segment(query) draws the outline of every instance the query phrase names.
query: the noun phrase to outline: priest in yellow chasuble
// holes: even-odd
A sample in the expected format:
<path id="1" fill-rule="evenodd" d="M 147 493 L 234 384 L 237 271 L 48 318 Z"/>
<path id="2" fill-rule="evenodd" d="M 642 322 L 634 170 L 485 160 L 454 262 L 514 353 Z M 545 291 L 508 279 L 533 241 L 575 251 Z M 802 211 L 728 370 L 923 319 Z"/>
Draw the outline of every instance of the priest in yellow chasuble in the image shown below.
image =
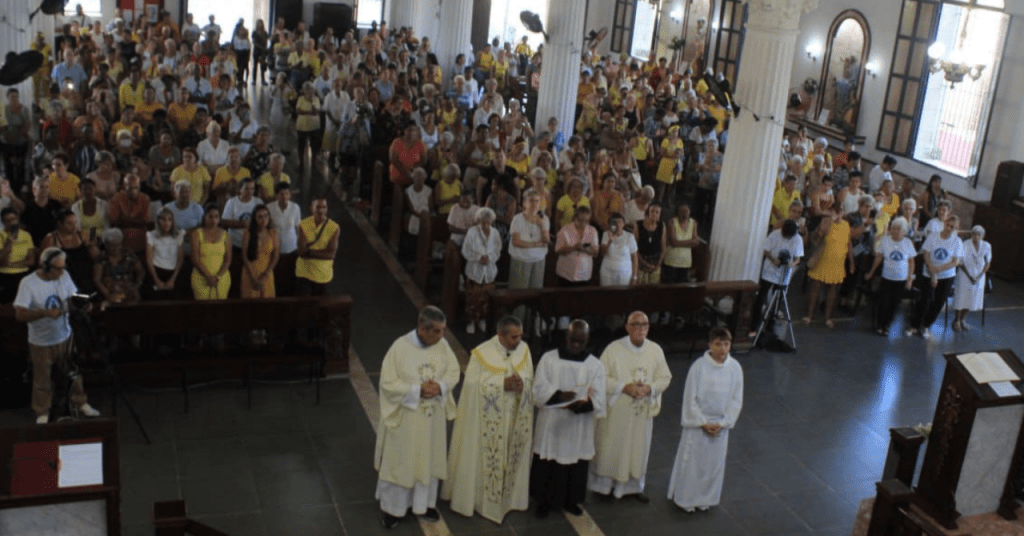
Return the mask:
<path id="1" fill-rule="evenodd" d="M 409 510 L 435 522 L 440 516 L 435 508 L 439 481 L 447 479 L 446 420 L 454 420 L 456 407 L 451 391 L 459 382 L 460 366 L 448 342 L 443 339 L 446 323 L 445 314 L 439 309 L 430 305 L 420 312 L 416 329 L 396 340 L 383 359 L 380 380 L 380 424 L 377 437 L 374 465 L 379 475 L 376 493 L 382 513 L 381 524 L 392 529 Z"/>
<path id="2" fill-rule="evenodd" d="M 449 476 L 442 488 L 442 499 L 450 500 L 452 511 L 471 517 L 475 511 L 485 518 L 499 524 L 510 510 L 528 510 L 533 418 L 533 405 L 531 395 L 533 384 L 533 365 L 528 345 L 521 342 L 523 331 L 521 322 L 516 317 L 505 317 L 497 324 L 497 335 L 474 349 L 466 371 L 453 432 L 449 458 Z"/>
<path id="3" fill-rule="evenodd" d="M 653 419 L 660 413 L 662 393 L 668 388 L 672 376 L 661 347 L 648 339 L 649 321 L 645 313 L 637 311 L 630 314 L 625 325 L 628 335 L 608 345 L 600 357 L 606 372 L 607 416 L 596 421 L 595 452 L 588 484 L 589 489 L 599 494 L 601 500 L 608 501 L 630 495 L 645 503 L 650 502 L 644 491 L 653 427 Z"/>

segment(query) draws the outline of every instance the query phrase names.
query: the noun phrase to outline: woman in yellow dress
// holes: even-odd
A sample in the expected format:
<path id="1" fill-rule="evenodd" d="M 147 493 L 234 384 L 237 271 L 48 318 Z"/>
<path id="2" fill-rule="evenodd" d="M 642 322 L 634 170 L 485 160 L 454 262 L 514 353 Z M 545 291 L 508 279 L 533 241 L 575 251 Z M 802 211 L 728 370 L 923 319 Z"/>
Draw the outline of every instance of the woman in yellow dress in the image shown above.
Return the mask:
<path id="1" fill-rule="evenodd" d="M 803 324 L 808 325 L 813 321 L 822 284 L 827 287 L 825 310 L 825 325 L 830 328 L 835 327 L 830 317 L 835 303 L 838 285 L 842 283 L 847 273 L 848 268 L 851 274 L 854 268 L 851 244 L 851 229 L 849 223 L 842 217 L 840 205 L 836 204 L 832 208 L 831 219 L 822 220 L 811 241 L 820 242 L 819 250 L 810 255 L 808 262 L 809 271 L 808 275 L 811 280 L 807 314 L 803 319 Z"/>
<path id="2" fill-rule="evenodd" d="M 884 179 L 880 187 L 880 192 L 882 195 L 882 203 L 881 212 L 888 214 L 890 218 L 894 217 L 901 208 L 901 203 L 899 195 L 894 192 L 894 182 L 890 179 Z"/>
<path id="3" fill-rule="evenodd" d="M 254 209 L 248 227 L 245 231 L 242 242 L 242 251 L 243 267 L 240 288 L 240 298 L 272 298 L 276 296 L 275 289 L 274 270 L 279 259 L 280 242 L 278 234 L 271 222 L 269 209 L 261 204 Z"/>
<path id="4" fill-rule="evenodd" d="M 191 278 L 194 299 L 202 300 L 227 299 L 230 284 L 230 275 L 228 271 L 231 261 L 231 248 L 227 231 L 219 227 L 220 219 L 220 210 L 212 205 L 206 208 L 202 225 L 191 235 L 191 260 L 194 266 Z"/>
<path id="5" fill-rule="evenodd" d="M 662 141 L 661 146 L 660 162 L 656 174 L 656 201 L 663 202 L 665 190 L 679 179 L 679 174 L 676 169 L 677 163 L 682 161 L 684 153 L 684 142 L 679 136 L 679 126 L 671 126 L 668 131 L 668 136 Z"/>

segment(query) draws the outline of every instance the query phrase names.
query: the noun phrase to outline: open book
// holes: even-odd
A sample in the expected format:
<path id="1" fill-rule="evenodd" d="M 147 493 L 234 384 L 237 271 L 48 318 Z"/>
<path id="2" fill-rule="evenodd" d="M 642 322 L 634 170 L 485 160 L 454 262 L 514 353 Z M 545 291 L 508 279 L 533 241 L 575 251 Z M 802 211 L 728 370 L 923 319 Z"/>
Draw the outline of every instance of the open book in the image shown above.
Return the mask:
<path id="1" fill-rule="evenodd" d="M 959 354 L 957 357 L 978 384 L 1006 381 L 1020 381 L 1019 377 L 1009 366 L 1001 356 L 992 352 Z"/>

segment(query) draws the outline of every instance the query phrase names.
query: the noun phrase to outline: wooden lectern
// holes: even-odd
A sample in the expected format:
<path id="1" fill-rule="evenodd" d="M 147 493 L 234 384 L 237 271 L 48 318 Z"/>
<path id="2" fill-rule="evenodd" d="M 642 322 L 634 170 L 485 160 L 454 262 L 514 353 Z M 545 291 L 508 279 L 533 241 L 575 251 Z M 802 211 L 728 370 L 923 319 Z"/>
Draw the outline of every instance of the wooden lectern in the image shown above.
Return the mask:
<path id="1" fill-rule="evenodd" d="M 21 536 L 50 535 L 120 535 L 120 466 L 117 421 L 113 419 L 98 419 L 0 429 L 0 461 L 4 469 L 0 475 L 0 534 L 8 529 Z"/>
<path id="2" fill-rule="evenodd" d="M 1022 424 L 1024 420 L 1024 395 L 1020 391 L 1022 381 L 1011 382 L 1016 392 L 1001 397 L 990 383 L 979 383 L 955 354 L 944 354 L 947 363 L 918 484 L 915 501 L 925 512 L 947 528 L 955 530 L 958 517 L 997 511 L 1007 519 L 1012 519 L 1015 501 L 1011 477 L 1018 474 L 1024 446 L 1022 439 Z M 1010 349 L 989 351 L 998 355 L 1019 378 L 1024 378 L 1024 365 Z"/>

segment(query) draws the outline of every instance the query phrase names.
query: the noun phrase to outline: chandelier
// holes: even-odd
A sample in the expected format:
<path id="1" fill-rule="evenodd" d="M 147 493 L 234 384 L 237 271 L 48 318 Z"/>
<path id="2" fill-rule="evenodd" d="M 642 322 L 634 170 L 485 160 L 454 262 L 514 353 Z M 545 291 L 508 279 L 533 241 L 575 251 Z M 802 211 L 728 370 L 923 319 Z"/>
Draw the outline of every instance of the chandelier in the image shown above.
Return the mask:
<path id="1" fill-rule="evenodd" d="M 931 73 L 943 72 L 945 80 L 949 82 L 952 89 L 956 83 L 963 81 L 965 76 L 969 76 L 974 81 L 978 80 L 986 66 L 982 64 L 971 65 L 964 60 L 963 53 L 957 49 L 946 58 L 945 47 L 941 42 L 935 42 L 929 47 L 927 52 L 930 59 L 929 69 Z"/>

